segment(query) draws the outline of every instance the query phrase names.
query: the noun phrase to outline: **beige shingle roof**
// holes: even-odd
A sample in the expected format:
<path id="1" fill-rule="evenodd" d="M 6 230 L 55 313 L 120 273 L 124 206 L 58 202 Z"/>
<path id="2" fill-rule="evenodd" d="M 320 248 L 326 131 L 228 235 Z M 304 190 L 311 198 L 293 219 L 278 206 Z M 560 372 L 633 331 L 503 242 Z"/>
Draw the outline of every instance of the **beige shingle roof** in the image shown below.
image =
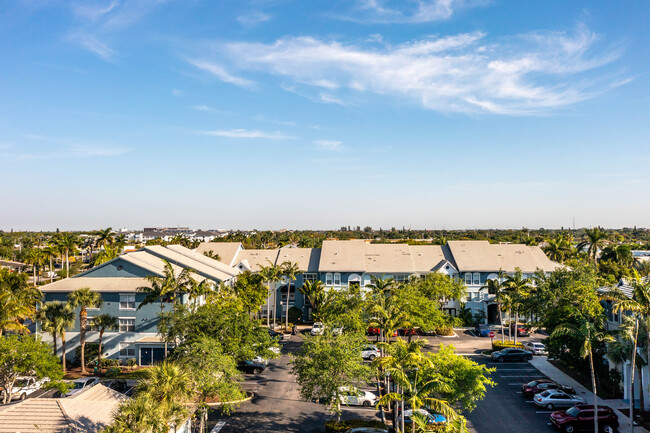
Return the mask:
<path id="1" fill-rule="evenodd" d="M 28 399 L 22 402 L 0 408 L 0 433 L 47 433 L 80 432 L 96 432 L 107 426 L 113 420 L 113 414 L 120 402 L 129 398 L 100 384 L 69 397 L 60 399 L 42 398 Z"/>
<path id="2" fill-rule="evenodd" d="M 42 292 L 68 292 L 87 287 L 94 291 L 103 292 L 127 292 L 136 291 L 137 287 L 145 286 L 150 287 L 150 283 L 145 278 L 111 277 L 92 278 L 90 277 L 75 277 L 61 280 L 45 285 L 40 288 Z"/>
<path id="3" fill-rule="evenodd" d="M 318 272 L 318 268 L 321 250 L 316 248 L 295 248 L 286 247 L 280 248 L 275 265 L 280 265 L 285 262 L 290 261 L 288 262 L 296 263 L 302 272 Z"/>
<path id="4" fill-rule="evenodd" d="M 252 271 L 256 272 L 260 270 L 262 266 L 269 266 L 269 262 L 276 265 L 276 259 L 277 259 L 279 250 L 243 250 L 239 251 L 235 260 L 235 264 L 242 262 L 244 260 L 246 260 Z"/>
<path id="5" fill-rule="evenodd" d="M 202 254 L 209 251 L 212 251 L 220 256 L 220 261 L 230 266 L 233 266 L 241 260 L 236 260 L 236 256 L 238 252 L 242 247 L 241 243 L 237 242 L 203 242 L 195 249 L 198 253 Z"/>
<path id="6" fill-rule="evenodd" d="M 238 271 L 225 264 L 179 245 L 165 247 L 157 245 L 158 246 L 148 246 L 144 248 L 144 252 L 151 253 L 163 257 L 172 263 L 183 267 L 192 269 L 211 278 L 222 281 L 227 280 L 238 274 Z"/>
<path id="7" fill-rule="evenodd" d="M 487 241 L 449 241 L 448 245 L 460 272 L 475 271 L 492 272 L 500 270 L 507 272 L 514 272 L 516 268 L 520 268 L 522 272 L 531 273 L 539 269 L 549 273 L 562 265 L 550 260 L 539 247 L 519 244 L 491 244 Z"/>

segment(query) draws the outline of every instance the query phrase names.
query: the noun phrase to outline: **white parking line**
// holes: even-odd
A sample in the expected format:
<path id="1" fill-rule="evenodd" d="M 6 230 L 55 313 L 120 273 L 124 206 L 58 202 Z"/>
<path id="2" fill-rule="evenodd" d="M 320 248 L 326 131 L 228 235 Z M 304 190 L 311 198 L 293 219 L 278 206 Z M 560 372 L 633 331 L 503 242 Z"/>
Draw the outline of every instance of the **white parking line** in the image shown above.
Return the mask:
<path id="1" fill-rule="evenodd" d="M 218 421 L 217 423 L 211 431 L 211 433 L 217 433 L 225 426 L 226 422 L 224 421 Z"/>

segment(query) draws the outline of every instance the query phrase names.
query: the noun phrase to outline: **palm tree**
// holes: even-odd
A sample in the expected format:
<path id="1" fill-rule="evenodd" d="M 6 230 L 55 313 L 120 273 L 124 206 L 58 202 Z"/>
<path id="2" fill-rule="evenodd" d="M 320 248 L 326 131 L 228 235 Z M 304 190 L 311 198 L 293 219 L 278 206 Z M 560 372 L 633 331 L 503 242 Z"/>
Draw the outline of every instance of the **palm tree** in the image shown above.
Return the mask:
<path id="1" fill-rule="evenodd" d="M 68 294 L 68 302 L 71 308 L 80 307 L 79 317 L 80 329 L 81 366 L 81 373 L 86 374 L 85 363 L 85 348 L 86 338 L 87 316 L 87 308 L 99 308 L 103 303 L 103 301 L 100 293 L 92 291 L 90 288 L 80 288 Z"/>
<path id="2" fill-rule="evenodd" d="M 390 337 L 394 334 L 397 329 L 401 328 L 408 319 L 406 312 L 399 308 L 395 302 L 395 298 L 382 293 L 378 293 L 373 296 L 371 300 L 369 310 L 372 317 L 369 321 L 369 325 L 374 326 L 380 329 L 381 338 L 390 344 Z"/>
<path id="3" fill-rule="evenodd" d="M 128 399 L 123 401 L 120 405 L 113 418 L 113 422 L 109 426 L 102 430 L 103 433 L 151 433 L 165 431 L 161 421 L 158 417 L 156 402 L 146 398 L 137 397 L 134 399 Z M 167 426 L 167 433 L 169 430 L 169 426 Z"/>
<path id="4" fill-rule="evenodd" d="M 93 262 L 93 266 L 97 266 L 103 263 L 105 263 L 118 257 L 119 256 L 119 252 L 116 245 L 106 245 L 103 249 L 99 251 L 95 258 Z"/>
<path id="5" fill-rule="evenodd" d="M 271 297 L 273 294 L 273 303 L 275 308 L 275 283 L 282 281 L 281 268 L 275 265 L 267 260 L 270 266 L 261 266 L 261 269 L 259 273 L 262 277 L 267 283 L 267 287 L 269 291 L 269 295 L 267 299 L 267 327 L 271 326 L 270 325 L 271 307 Z M 273 322 L 275 327 L 275 318 L 274 316 Z M 273 311 L 273 315 L 275 316 L 275 310 Z M 273 284 L 273 289 L 271 288 Z"/>
<path id="6" fill-rule="evenodd" d="M 96 234 L 95 244 L 99 247 L 102 246 L 105 248 L 109 245 L 113 243 L 115 239 L 111 227 L 102 230 L 98 230 Z"/>
<path id="7" fill-rule="evenodd" d="M 514 340 L 515 346 L 517 342 L 517 335 L 518 333 L 517 328 L 519 320 L 519 313 L 522 302 L 530 290 L 530 284 L 528 280 L 523 278 L 522 270 L 516 267 L 514 275 L 507 275 L 505 280 L 502 284 L 506 293 L 510 298 L 514 312 L 515 310 Z M 510 326 L 510 333 L 512 333 L 512 323 Z"/>
<path id="8" fill-rule="evenodd" d="M 38 288 L 27 286 L 27 274 L 10 272 L 7 268 L 0 268 L 0 337 L 8 330 L 24 333 L 29 333 L 28 329 L 24 324 L 25 319 L 34 318 L 36 311 L 36 305 L 42 297 L 42 294 Z"/>
<path id="9" fill-rule="evenodd" d="M 297 289 L 306 297 L 313 308 L 314 312 L 318 311 L 318 308 L 322 305 L 324 298 L 325 294 L 323 281 L 318 280 L 312 281 L 305 281 L 302 286 Z"/>
<path id="10" fill-rule="evenodd" d="M 592 321 L 585 317 L 581 317 L 578 326 L 568 323 L 558 326 L 551 335 L 552 338 L 560 338 L 565 336 L 574 338 L 580 341 L 581 345 L 580 350 L 580 356 L 584 358 L 588 357 L 591 375 L 592 389 L 594 396 L 594 413 L 598 412 L 597 390 L 593 357 L 593 349 L 596 344 L 604 342 L 606 343 L 614 341 L 613 337 L 605 332 L 601 331 L 603 323 L 603 319 L 599 316 Z M 599 433 L 598 424 L 598 417 L 594 417 L 595 427 L 595 433 Z"/>
<path id="11" fill-rule="evenodd" d="M 51 244 L 41 250 L 43 253 L 44 259 L 49 261 L 49 267 L 50 283 L 53 282 L 53 261 L 57 256 L 59 254 L 57 249 L 55 245 Z"/>
<path id="12" fill-rule="evenodd" d="M 372 283 L 365 287 L 369 289 L 374 293 L 391 294 L 396 287 L 396 281 L 391 277 L 387 278 L 379 277 L 372 277 Z"/>
<path id="13" fill-rule="evenodd" d="M 103 335 L 106 330 L 113 330 L 119 328 L 119 322 L 117 317 L 104 313 L 97 316 L 93 320 L 90 325 L 93 330 L 99 331 L 98 345 L 98 349 L 97 367 L 99 368 L 101 365 L 102 345 L 102 341 Z"/>
<path id="14" fill-rule="evenodd" d="M 164 311 L 164 302 L 166 298 L 170 297 L 174 298 L 179 293 L 186 291 L 190 283 L 190 269 L 184 268 L 177 276 L 173 267 L 169 261 L 163 259 L 164 265 L 164 274 L 162 277 L 154 275 L 145 277 L 150 282 L 151 286 L 140 286 L 136 290 L 147 294 L 145 298 L 140 304 L 137 309 L 139 310 L 146 305 L 158 302 L 160 302 L 161 315 Z"/>
<path id="15" fill-rule="evenodd" d="M 293 263 L 288 261 L 283 263 L 281 267 L 282 273 L 287 279 L 287 292 L 286 309 L 286 313 L 285 330 L 288 329 L 288 323 L 290 295 L 291 281 L 294 281 L 298 275 L 302 273 L 297 263 Z"/>
<path id="16" fill-rule="evenodd" d="M 25 262 L 32 265 L 33 275 L 33 284 L 36 286 L 40 281 L 40 269 L 44 263 L 45 260 L 44 255 L 39 248 L 32 248 L 29 252 L 25 258 Z M 37 269 L 39 273 L 39 281 L 37 281 Z"/>
<path id="17" fill-rule="evenodd" d="M 198 300 L 203 296 L 205 296 L 213 292 L 213 284 L 209 279 L 205 279 L 199 283 L 195 279 L 190 278 L 186 289 L 189 299 L 192 304 L 192 311 L 195 312 L 197 307 Z"/>
<path id="18" fill-rule="evenodd" d="M 74 254 L 75 250 L 79 243 L 78 239 L 73 233 L 65 232 L 61 233 L 57 241 L 57 244 L 62 254 L 65 253 L 66 267 L 66 277 L 70 277 L 69 255 L 72 253 Z"/>
<path id="19" fill-rule="evenodd" d="M 603 246 L 606 242 L 608 237 L 607 233 L 599 227 L 596 227 L 592 229 L 585 229 L 585 233 L 586 239 L 577 245 L 577 250 L 581 251 L 587 246 L 587 256 L 595 261 L 597 257 L 598 252 Z"/>
<path id="20" fill-rule="evenodd" d="M 157 411 L 164 425 L 168 425 L 172 424 L 176 427 L 186 419 L 189 415 L 187 405 L 195 394 L 189 373 L 178 365 L 169 361 L 165 361 L 145 371 L 144 377 L 138 386 L 139 392 L 146 399 L 156 402 Z"/>
<path id="21" fill-rule="evenodd" d="M 43 330 L 52 334 L 53 338 L 54 355 L 57 356 L 57 348 L 56 339 L 57 335 L 61 335 L 63 353 L 62 362 L 63 371 L 66 372 L 66 351 L 65 330 L 74 325 L 75 315 L 69 305 L 56 301 L 45 303 L 38 313 L 38 319 Z"/>

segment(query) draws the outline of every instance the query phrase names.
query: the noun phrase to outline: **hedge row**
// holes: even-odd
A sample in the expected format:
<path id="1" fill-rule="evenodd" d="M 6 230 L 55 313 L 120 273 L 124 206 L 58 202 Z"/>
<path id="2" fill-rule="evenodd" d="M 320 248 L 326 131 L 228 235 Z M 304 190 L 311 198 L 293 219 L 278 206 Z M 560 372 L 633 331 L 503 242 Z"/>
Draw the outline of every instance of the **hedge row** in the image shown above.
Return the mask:
<path id="1" fill-rule="evenodd" d="M 510 340 L 508 341 L 502 342 L 499 340 L 493 341 L 492 346 L 493 350 L 500 350 L 504 348 L 523 348 L 523 344 L 519 342 L 518 341 L 515 345 L 514 341 Z"/>
<path id="2" fill-rule="evenodd" d="M 388 429 L 388 427 L 383 423 L 379 421 L 375 420 L 355 419 L 345 420 L 338 421 L 334 420 L 330 420 L 325 423 L 325 433 L 339 433 L 347 431 L 349 429 L 361 427 L 368 427 Z"/>

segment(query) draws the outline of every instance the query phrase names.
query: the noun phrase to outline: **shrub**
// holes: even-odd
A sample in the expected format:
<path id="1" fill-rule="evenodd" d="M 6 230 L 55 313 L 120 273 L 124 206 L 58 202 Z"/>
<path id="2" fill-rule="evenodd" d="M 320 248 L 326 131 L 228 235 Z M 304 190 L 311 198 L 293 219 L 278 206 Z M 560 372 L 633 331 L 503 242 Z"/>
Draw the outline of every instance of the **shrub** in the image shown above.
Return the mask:
<path id="1" fill-rule="evenodd" d="M 453 327 L 451 326 L 440 326 L 435 328 L 435 333 L 438 335 L 444 336 L 448 336 L 453 334 Z"/>
<path id="2" fill-rule="evenodd" d="M 118 367 L 112 367 L 108 369 L 106 373 L 106 377 L 111 378 L 115 378 L 121 373 L 121 369 Z"/>
<path id="3" fill-rule="evenodd" d="M 297 322 L 302 316 L 302 311 L 301 309 L 294 306 L 293 306 L 289 308 L 288 314 L 289 318 L 289 322 Z"/>
<path id="4" fill-rule="evenodd" d="M 344 432 L 348 430 L 353 428 L 364 427 L 368 427 L 388 429 L 388 428 L 385 424 L 377 420 L 355 419 L 350 420 L 344 420 L 338 421 L 334 420 L 330 420 L 325 423 L 325 433 L 337 433 Z"/>
<path id="5" fill-rule="evenodd" d="M 85 358 L 86 366 L 94 366 L 94 362 L 96 361 L 99 349 L 98 343 L 92 342 L 86 342 L 85 347 Z M 75 366 L 81 366 L 81 347 L 77 346 L 75 349 L 75 357 L 73 362 Z"/>
<path id="6" fill-rule="evenodd" d="M 128 367 L 132 368 L 136 366 L 137 364 L 137 362 L 135 358 L 129 358 L 126 363 Z"/>
<path id="7" fill-rule="evenodd" d="M 519 342 L 518 341 L 515 345 L 514 341 L 510 340 L 503 342 L 499 340 L 496 340 L 492 342 L 492 346 L 494 350 L 500 350 L 506 348 L 523 348 L 523 344 Z"/>
<path id="8" fill-rule="evenodd" d="M 116 367 L 120 365 L 120 363 L 119 359 L 106 358 L 102 358 L 101 361 L 101 366 L 102 368 L 111 367 Z"/>

